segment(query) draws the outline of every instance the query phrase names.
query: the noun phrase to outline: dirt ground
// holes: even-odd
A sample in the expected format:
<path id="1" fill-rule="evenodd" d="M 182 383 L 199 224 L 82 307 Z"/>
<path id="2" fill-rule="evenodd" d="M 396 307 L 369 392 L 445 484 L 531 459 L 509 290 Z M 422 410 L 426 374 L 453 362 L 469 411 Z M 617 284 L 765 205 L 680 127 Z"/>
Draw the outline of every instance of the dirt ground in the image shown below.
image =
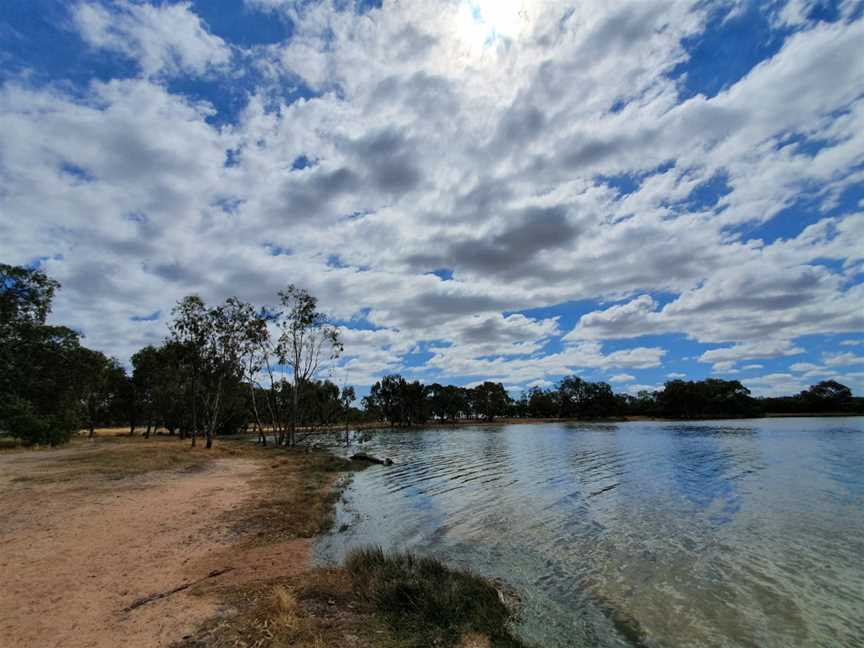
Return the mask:
<path id="1" fill-rule="evenodd" d="M 69 466 L 85 467 L 103 449 L 98 443 L 84 442 L 67 449 L 0 453 L 0 648 L 69 648 L 166 647 L 190 634 L 206 620 L 225 612 L 218 596 L 206 596 L 207 586 L 238 585 L 266 577 L 290 576 L 308 568 L 311 548 L 309 539 L 290 539 L 274 544 L 251 547 L 231 520 L 254 495 L 255 481 L 265 463 L 260 457 L 222 456 L 172 468 L 128 475 L 111 471 L 68 470 Z M 141 599 L 197 583 L 187 589 L 141 604 Z"/>

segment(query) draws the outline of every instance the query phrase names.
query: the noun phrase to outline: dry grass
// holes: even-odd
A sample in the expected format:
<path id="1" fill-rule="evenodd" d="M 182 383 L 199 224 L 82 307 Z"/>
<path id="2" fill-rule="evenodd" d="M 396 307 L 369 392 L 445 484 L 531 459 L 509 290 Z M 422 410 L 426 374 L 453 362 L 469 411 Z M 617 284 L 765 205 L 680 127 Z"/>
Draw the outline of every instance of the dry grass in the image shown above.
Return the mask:
<path id="1" fill-rule="evenodd" d="M 212 620 L 192 636 L 179 641 L 171 648 L 234 648 L 241 646 L 261 648 L 389 648 L 392 644 L 387 643 L 388 632 L 369 611 L 364 610 L 354 598 L 350 580 L 342 570 L 313 570 L 298 577 L 223 591 L 223 599 L 235 609 L 233 614 Z"/>
<path id="2" fill-rule="evenodd" d="M 384 554 L 376 550 L 353 553 L 345 568 L 318 568 L 293 577 L 222 591 L 222 599 L 233 607 L 232 614 L 212 620 L 191 637 L 186 637 L 171 648 L 234 648 L 238 646 L 261 648 L 428 648 L 521 648 L 522 644 L 508 631 L 513 612 L 503 602 L 494 585 L 485 580 L 464 572 L 449 569 L 437 561 L 404 554 Z"/>
<path id="3" fill-rule="evenodd" d="M 124 479 L 155 471 L 168 470 L 200 470 L 215 459 L 244 455 L 246 451 L 235 443 L 219 444 L 209 451 L 201 447 L 191 448 L 187 442 L 182 442 L 175 438 L 155 438 L 125 437 L 76 442 L 70 446 L 69 452 L 61 452 L 55 460 L 42 463 L 38 472 L 18 477 L 16 481 L 32 483 L 50 483 L 75 481 L 89 477 L 95 477 L 111 481 Z"/>
<path id="4" fill-rule="evenodd" d="M 489 638 L 485 635 L 473 632 L 463 635 L 457 647 L 458 648 L 491 648 L 491 643 Z"/>
<path id="5" fill-rule="evenodd" d="M 121 427 L 97 428 L 94 431 L 94 437 L 110 437 L 129 436 L 129 426 L 119 426 Z M 89 429 L 81 429 L 76 436 L 83 437 L 89 437 L 90 433 Z M 136 435 L 142 435 L 143 429 L 140 427 L 136 429 Z"/>
<path id="6" fill-rule="evenodd" d="M 310 538 L 325 532 L 331 527 L 333 519 L 333 506 L 341 494 L 341 486 L 345 483 L 343 473 L 366 468 L 365 464 L 341 459 L 324 452 L 306 452 L 302 450 L 257 449 L 258 456 L 266 459 L 260 475 L 252 484 L 258 491 L 253 503 L 245 507 L 241 518 L 236 525 L 237 530 L 257 537 L 259 542 L 271 543 L 293 538 Z"/>

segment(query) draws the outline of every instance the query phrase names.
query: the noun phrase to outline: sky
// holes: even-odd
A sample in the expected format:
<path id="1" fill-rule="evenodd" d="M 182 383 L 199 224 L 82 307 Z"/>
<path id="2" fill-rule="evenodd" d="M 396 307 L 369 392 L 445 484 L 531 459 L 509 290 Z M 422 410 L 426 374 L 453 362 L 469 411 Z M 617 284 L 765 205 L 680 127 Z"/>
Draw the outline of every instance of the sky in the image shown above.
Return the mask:
<path id="1" fill-rule="evenodd" d="M 609 382 L 619 393 L 653 389 L 676 377 L 737 379 L 758 395 L 790 394 L 831 377 L 864 394 L 864 1 L 727 1 L 387 0 L 198 0 L 192 1 L 6 0 L 0 4 L 0 262 L 39 267 L 62 283 L 51 318 L 83 333 L 84 343 L 127 362 L 137 349 L 164 339 L 173 304 L 192 292 L 215 304 L 232 295 L 267 306 L 289 282 L 309 289 L 341 328 L 346 351 L 331 377 L 364 390 L 385 374 L 467 386 L 490 378 L 516 393 L 533 385 L 550 386 L 569 373 Z"/>

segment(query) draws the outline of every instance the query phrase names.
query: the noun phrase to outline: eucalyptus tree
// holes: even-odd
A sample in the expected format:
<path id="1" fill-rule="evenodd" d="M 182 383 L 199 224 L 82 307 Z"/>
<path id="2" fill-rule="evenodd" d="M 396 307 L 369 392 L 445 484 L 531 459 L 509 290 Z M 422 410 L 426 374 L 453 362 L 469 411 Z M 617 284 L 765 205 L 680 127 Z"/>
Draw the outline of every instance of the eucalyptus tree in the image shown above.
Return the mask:
<path id="1" fill-rule="evenodd" d="M 454 385 L 442 385 L 438 383 L 434 383 L 425 388 L 428 409 L 433 418 L 444 421 L 453 421 L 465 415 L 467 411 L 467 397 L 465 389 Z"/>
<path id="2" fill-rule="evenodd" d="M 256 347 L 260 333 L 256 312 L 252 306 L 234 297 L 227 299 L 223 305 L 208 308 L 200 297 L 193 295 L 182 299 L 173 311 L 174 319 L 170 327 L 171 333 L 170 341 L 177 343 L 184 349 L 191 382 L 192 402 L 192 446 L 196 444 L 201 415 L 203 422 L 207 448 L 211 448 L 224 411 L 224 399 L 229 388 L 239 385 L 247 375 L 248 358 Z"/>
<path id="3" fill-rule="evenodd" d="M 243 327 L 244 331 L 239 351 L 242 380 L 249 388 L 249 401 L 256 428 L 259 434 L 259 440 L 264 446 L 268 442 L 258 406 L 257 392 L 262 388 L 258 377 L 267 365 L 271 352 L 271 339 L 268 323 L 272 318 L 265 308 L 256 312 L 249 304 L 237 309 L 238 323 Z"/>
<path id="4" fill-rule="evenodd" d="M 559 382 L 557 391 L 559 403 L 559 409 L 558 416 L 561 418 L 573 418 L 582 415 L 589 397 L 589 383 L 577 376 L 573 375 L 564 378 Z"/>
<path id="5" fill-rule="evenodd" d="M 110 413 L 114 408 L 114 403 L 121 398 L 126 378 L 125 370 L 116 359 L 107 357 L 103 353 L 80 346 L 75 352 L 75 384 L 78 389 L 82 412 L 91 438 L 94 436 L 95 428 L 99 422 L 109 423 Z"/>
<path id="6" fill-rule="evenodd" d="M 368 412 L 374 412 L 393 426 L 404 424 L 406 417 L 406 404 L 404 398 L 404 394 L 407 383 L 401 375 L 392 374 L 385 376 L 371 387 L 369 395 L 364 398 L 364 404 Z"/>
<path id="7" fill-rule="evenodd" d="M 341 355 L 343 348 L 337 328 L 329 323 L 328 318 L 318 310 L 317 299 L 306 290 L 290 284 L 285 290 L 279 292 L 280 303 L 283 309 L 276 323 L 279 333 L 276 343 L 276 356 L 280 364 L 289 368 L 293 375 L 291 417 L 290 427 L 287 441 L 292 447 L 296 442 L 296 432 L 301 413 L 301 408 L 304 404 L 301 392 L 304 386 L 314 380 L 325 363 L 333 362 Z"/>
<path id="8" fill-rule="evenodd" d="M 558 416 L 560 412 L 559 405 L 559 395 L 557 391 L 548 389 L 544 389 L 539 386 L 532 386 L 527 393 L 527 407 L 529 415 L 536 418 L 552 418 Z"/>
<path id="9" fill-rule="evenodd" d="M 656 394 L 657 409 L 664 416 L 671 418 L 703 418 L 717 416 L 746 416 L 758 413 L 758 403 L 750 396 L 750 391 L 738 381 L 709 378 L 699 381 L 674 380 L 666 382 L 663 389 Z"/>
<path id="10" fill-rule="evenodd" d="M 170 332 L 169 341 L 174 343 L 187 350 L 184 359 L 184 363 L 189 369 L 191 387 L 192 415 L 192 447 L 196 445 L 198 433 L 198 397 L 200 376 L 202 369 L 204 355 L 207 345 L 207 338 L 210 333 L 209 316 L 206 305 L 199 295 L 189 295 L 181 300 L 172 310 L 173 320 L 169 327 Z"/>
<path id="11" fill-rule="evenodd" d="M 151 431 L 163 426 L 172 434 L 179 429 L 181 438 L 185 438 L 188 427 L 186 408 L 191 396 L 191 376 L 189 359 L 193 353 L 190 349 L 174 340 L 169 340 L 158 347 L 148 346 L 141 349 L 131 357 L 133 369 L 132 380 L 135 402 L 134 412 L 143 415 L 146 426 L 145 436 L 149 437 Z"/>
<path id="12" fill-rule="evenodd" d="M 805 411 L 817 412 L 836 411 L 843 411 L 849 408 L 853 402 L 851 390 L 846 386 L 834 380 L 824 380 L 799 393 L 797 398 L 801 403 Z"/>
<path id="13" fill-rule="evenodd" d="M 471 398 L 475 413 L 488 421 L 492 420 L 497 416 L 504 416 L 511 401 L 510 397 L 502 384 L 489 381 L 486 381 L 470 390 Z"/>
<path id="14" fill-rule="evenodd" d="M 149 436 L 152 427 L 157 417 L 157 391 L 159 386 L 160 354 L 156 347 L 149 345 L 132 354 L 131 363 L 133 368 L 132 381 L 134 392 L 134 412 L 130 412 L 130 419 L 131 430 L 134 434 L 135 414 L 143 414 L 146 425 L 145 436 Z"/>
<path id="15" fill-rule="evenodd" d="M 209 310 L 208 317 L 208 333 L 204 353 L 206 385 L 202 400 L 205 407 L 207 448 L 211 447 L 223 409 L 223 402 L 228 386 L 239 384 L 248 378 L 247 367 L 254 369 L 249 360 L 254 354 L 261 331 L 260 322 L 254 307 L 234 297 L 226 299 L 224 304 Z"/>

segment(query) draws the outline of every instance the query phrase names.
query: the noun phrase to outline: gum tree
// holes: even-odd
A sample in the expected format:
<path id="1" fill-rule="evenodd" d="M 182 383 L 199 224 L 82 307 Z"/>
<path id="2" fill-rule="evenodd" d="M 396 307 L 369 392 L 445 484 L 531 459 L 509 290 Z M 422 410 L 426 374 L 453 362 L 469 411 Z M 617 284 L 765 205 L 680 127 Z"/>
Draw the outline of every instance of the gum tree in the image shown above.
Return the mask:
<path id="1" fill-rule="evenodd" d="M 316 298 L 304 289 L 291 285 L 278 294 L 283 310 L 277 324 L 279 331 L 276 349 L 276 354 L 280 363 L 290 369 L 293 375 L 291 421 L 288 438 L 288 445 L 294 446 L 296 442 L 296 432 L 303 402 L 302 391 L 304 386 L 313 381 L 325 363 L 333 362 L 341 355 L 343 348 L 337 327 L 331 325 L 325 315 L 318 311 Z"/>

